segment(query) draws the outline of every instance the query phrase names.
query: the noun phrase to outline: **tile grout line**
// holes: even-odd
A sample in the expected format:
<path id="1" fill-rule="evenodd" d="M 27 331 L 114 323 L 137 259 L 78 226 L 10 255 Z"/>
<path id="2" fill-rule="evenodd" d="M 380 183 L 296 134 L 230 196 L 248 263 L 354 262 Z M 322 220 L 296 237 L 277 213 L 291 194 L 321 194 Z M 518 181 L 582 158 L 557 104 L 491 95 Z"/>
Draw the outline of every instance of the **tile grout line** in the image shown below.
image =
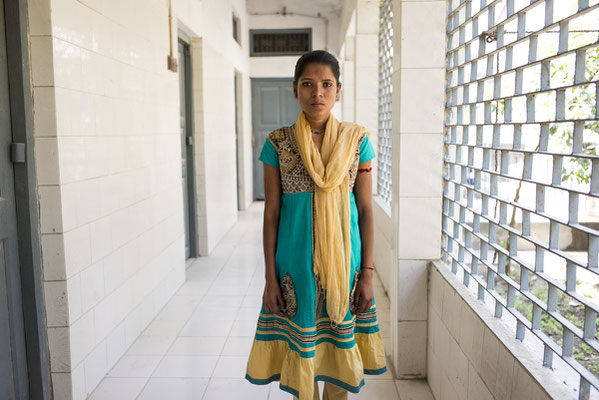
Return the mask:
<path id="1" fill-rule="evenodd" d="M 180 333 L 186 325 L 193 314 L 198 308 L 202 302 L 206 297 L 208 292 L 213 285 L 217 278 L 220 274 L 232 255 L 232 253 L 230 253 L 227 258 L 227 259 L 220 268 L 219 272 L 208 288 L 206 289 L 206 293 L 202 295 L 198 303 L 194 308 L 189 318 L 185 320 L 186 323 L 181 326 L 181 327 L 175 335 L 174 339 L 168 347 L 165 352 L 156 366 L 152 371 L 136 398 L 136 399 L 140 399 L 139 398 L 147 386 L 150 380 L 151 379 L 161 363 L 167 355 L 178 338 Z M 187 281 L 187 267 L 185 271 L 186 275 L 186 278 L 183 284 Z M 197 260 L 191 264 L 190 269 L 195 264 Z M 180 289 L 180 287 L 175 294 L 176 296 Z M 158 312 L 160 313 L 164 308 L 164 307 Z M 208 384 L 207 385 L 204 394 L 207 390 Z M 156 320 L 155 316 L 152 322 Z M 210 383 L 210 377 L 207 382 Z M 217 362 L 220 357 L 220 354 Z M 224 350 L 224 343 L 223 348 Z M 222 348 L 221 351 L 222 354 Z"/>

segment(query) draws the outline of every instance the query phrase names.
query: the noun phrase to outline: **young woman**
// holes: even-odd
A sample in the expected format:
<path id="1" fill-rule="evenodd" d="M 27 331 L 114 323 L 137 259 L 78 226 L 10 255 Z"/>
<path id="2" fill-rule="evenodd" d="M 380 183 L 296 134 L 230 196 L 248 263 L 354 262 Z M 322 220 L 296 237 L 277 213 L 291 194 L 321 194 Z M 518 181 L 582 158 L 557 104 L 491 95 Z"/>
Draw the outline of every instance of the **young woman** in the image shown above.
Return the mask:
<path id="1" fill-rule="evenodd" d="M 313 51 L 303 55 L 296 63 L 293 86 L 294 94 L 302 110 L 295 125 L 271 132 L 264 144 L 260 157 L 264 164 L 265 204 L 263 233 L 266 279 L 263 301 L 253 345 L 248 361 L 246 379 L 255 384 L 266 384 L 279 379 L 281 388 L 302 400 L 319 399 L 316 381 L 325 381 L 324 400 L 347 399 L 348 391 L 357 393 L 364 383 L 364 374 L 380 374 L 386 371 L 384 348 L 379 330 L 373 293 L 373 233 L 371 161 L 375 154 L 364 127 L 350 123 L 339 123 L 330 112 L 340 93 L 339 65 L 334 56 L 324 51 Z"/>

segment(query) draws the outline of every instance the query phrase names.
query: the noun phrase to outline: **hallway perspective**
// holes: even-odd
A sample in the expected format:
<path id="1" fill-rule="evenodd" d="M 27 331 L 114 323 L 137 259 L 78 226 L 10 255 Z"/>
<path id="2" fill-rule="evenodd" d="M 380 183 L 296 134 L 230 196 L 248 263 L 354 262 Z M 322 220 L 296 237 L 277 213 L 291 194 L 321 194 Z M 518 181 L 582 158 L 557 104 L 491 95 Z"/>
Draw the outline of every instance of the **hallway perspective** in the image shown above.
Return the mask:
<path id="1" fill-rule="evenodd" d="M 109 372 L 91 396 L 91 400 L 110 399 L 162 399 L 177 400 L 186 399 L 205 400 L 228 399 L 263 400 L 291 399 L 291 395 L 280 390 L 277 382 L 262 386 L 252 385 L 244 379 L 247 357 L 251 347 L 262 300 L 264 285 L 264 268 L 261 233 L 263 202 L 256 202 L 246 211 L 240 212 L 238 221 L 209 257 L 196 258 L 186 270 L 186 281 L 157 316 Z M 393 400 L 400 398 L 392 374 L 388 371 L 380 376 L 366 376 L 366 383 L 359 394 L 351 394 L 349 398 L 362 399 Z M 375 275 L 375 296 L 380 327 L 385 341 L 386 351 L 389 352 L 389 299 L 384 291 L 379 276 Z"/>

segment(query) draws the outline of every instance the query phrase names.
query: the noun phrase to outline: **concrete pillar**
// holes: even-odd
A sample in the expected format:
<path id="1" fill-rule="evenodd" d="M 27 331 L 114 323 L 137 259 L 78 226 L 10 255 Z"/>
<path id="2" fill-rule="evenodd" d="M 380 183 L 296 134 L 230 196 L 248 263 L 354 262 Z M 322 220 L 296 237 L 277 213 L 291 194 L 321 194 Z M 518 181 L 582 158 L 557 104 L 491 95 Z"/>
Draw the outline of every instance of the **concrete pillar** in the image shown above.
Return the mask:
<path id="1" fill-rule="evenodd" d="M 350 27 L 347 31 L 352 30 L 351 35 L 346 36 L 345 43 L 343 68 L 342 95 L 342 104 L 343 120 L 348 121 L 355 122 L 355 84 L 354 61 L 355 57 L 354 46 L 354 31 L 355 27 Z"/>
<path id="2" fill-rule="evenodd" d="M 379 0 L 357 0 L 355 12 L 354 59 L 353 67 L 354 71 L 354 99 L 355 121 L 368 129 L 373 147 L 377 150 L 378 116 L 378 38 L 379 16 Z M 373 182 L 376 182 L 376 158 L 373 162 Z"/>
<path id="3" fill-rule="evenodd" d="M 396 286 L 391 292 L 397 296 L 392 302 L 391 314 L 396 316 L 397 324 L 392 329 L 392 339 L 394 343 L 393 363 L 399 378 L 407 379 L 426 377 L 427 323 L 427 261 L 440 258 L 441 236 L 442 175 L 444 91 L 445 0 L 437 0 L 422 2 L 393 0 L 393 46 L 394 50 L 392 83 L 393 87 L 393 154 L 392 211 L 396 244 L 396 268 L 392 269 L 391 278 Z"/>

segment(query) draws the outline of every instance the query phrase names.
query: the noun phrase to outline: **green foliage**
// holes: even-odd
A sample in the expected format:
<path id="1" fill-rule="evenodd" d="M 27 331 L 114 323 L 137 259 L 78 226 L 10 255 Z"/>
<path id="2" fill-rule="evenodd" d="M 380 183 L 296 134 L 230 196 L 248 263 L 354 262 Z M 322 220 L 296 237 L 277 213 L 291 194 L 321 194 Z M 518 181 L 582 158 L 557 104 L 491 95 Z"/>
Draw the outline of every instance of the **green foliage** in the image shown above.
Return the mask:
<path id="1" fill-rule="evenodd" d="M 572 88 L 566 106 L 568 114 L 574 119 L 583 119 L 595 115 L 596 100 L 595 93 L 595 85 L 580 85 Z M 562 171 L 562 181 L 575 181 L 579 184 L 586 184 L 590 183 L 591 167 L 591 160 L 578 158 L 567 158 L 564 163 Z M 555 138 L 564 152 L 571 151 L 573 140 L 573 124 L 555 124 L 550 127 L 550 134 Z M 587 81 L 595 81 L 599 76 L 599 47 L 595 47 L 586 51 L 586 58 L 585 69 Z M 599 132 L 599 121 L 595 120 L 585 123 L 585 131 L 590 133 L 589 141 L 583 143 L 583 153 L 590 155 L 597 155 L 597 148 L 599 141 L 596 136 Z M 568 84 L 574 81 L 573 72 L 567 63 L 556 60 L 551 63 L 551 78 L 561 77 L 561 84 Z M 573 35 L 574 42 L 580 35 Z"/>
<path id="2" fill-rule="evenodd" d="M 583 343 L 579 343 L 574 349 L 574 358 L 597 376 L 599 376 L 599 354 L 595 352 L 592 348 Z M 558 292 L 558 305 L 563 305 L 560 308 L 559 313 L 579 328 L 583 330 L 584 324 L 584 309 L 581 305 L 572 307 L 563 306 L 569 301 L 563 293 Z M 541 318 L 541 330 L 560 346 L 562 345 L 563 328 L 559 322 L 543 311 Z M 531 303 L 517 296 L 515 308 L 531 322 L 533 307 Z M 546 294 L 546 288 L 532 280 L 530 287 L 530 292 L 539 299 L 543 299 Z M 599 327 L 597 325 L 596 338 L 599 338 Z"/>

